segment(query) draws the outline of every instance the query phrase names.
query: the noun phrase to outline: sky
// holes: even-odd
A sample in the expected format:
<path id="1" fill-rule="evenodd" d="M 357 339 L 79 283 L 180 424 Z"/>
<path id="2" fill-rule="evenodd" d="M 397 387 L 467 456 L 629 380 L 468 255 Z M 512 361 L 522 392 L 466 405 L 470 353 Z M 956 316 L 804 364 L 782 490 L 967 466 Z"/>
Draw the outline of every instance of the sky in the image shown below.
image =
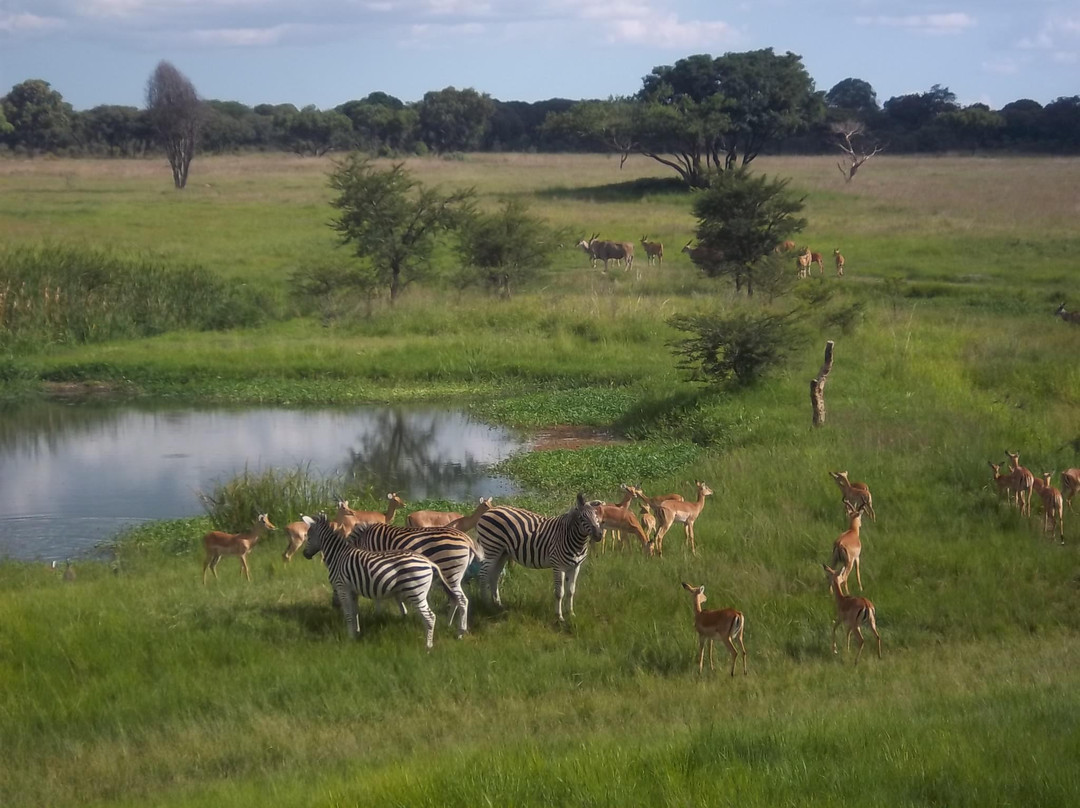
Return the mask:
<path id="1" fill-rule="evenodd" d="M 329 108 L 379 90 L 411 103 L 432 90 L 470 87 L 504 101 L 598 98 L 635 93 L 650 70 L 690 55 L 766 48 L 799 54 L 819 90 L 827 90 L 849 76 L 870 82 L 880 102 L 897 95 L 926 92 L 936 83 L 948 87 L 962 104 L 981 102 L 996 108 L 1025 97 L 1044 103 L 1080 93 L 1080 0 L 758 0 L 754 3 L 693 0 L 163 0 L 0 0 L 0 95 L 27 78 L 45 79 L 80 111 L 101 104 L 143 105 L 146 80 L 160 60 L 168 60 L 189 78 L 203 98 Z"/>

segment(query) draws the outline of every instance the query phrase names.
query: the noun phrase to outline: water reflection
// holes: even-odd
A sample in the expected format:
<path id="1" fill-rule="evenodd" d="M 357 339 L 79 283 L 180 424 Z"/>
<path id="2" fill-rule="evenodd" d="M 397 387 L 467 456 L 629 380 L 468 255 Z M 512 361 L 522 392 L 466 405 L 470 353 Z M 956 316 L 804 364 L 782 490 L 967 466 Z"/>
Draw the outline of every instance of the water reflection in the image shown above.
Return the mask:
<path id="1" fill-rule="evenodd" d="M 78 555 L 132 522 L 201 514 L 198 492 L 245 468 L 308 466 L 310 473 L 351 480 L 350 489 L 369 488 L 378 495 L 393 489 L 407 498 L 441 497 L 464 501 L 480 496 L 504 496 L 513 490 L 509 482 L 486 473 L 487 467 L 519 449 L 522 443 L 509 432 L 477 422 L 463 413 L 432 409 L 375 407 L 342 411 L 303 411 L 272 409 L 214 410 L 50 403 L 0 411 L 0 556 L 51 559 Z"/>

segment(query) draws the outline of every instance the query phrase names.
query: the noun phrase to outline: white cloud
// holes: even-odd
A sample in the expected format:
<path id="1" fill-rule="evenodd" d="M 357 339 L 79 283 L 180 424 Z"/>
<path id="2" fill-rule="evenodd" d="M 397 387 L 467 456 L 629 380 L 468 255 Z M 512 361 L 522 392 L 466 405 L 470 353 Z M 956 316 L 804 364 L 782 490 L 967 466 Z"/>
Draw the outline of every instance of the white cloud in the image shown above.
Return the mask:
<path id="1" fill-rule="evenodd" d="M 1013 75 L 1018 73 L 1020 68 L 1020 63 L 1015 59 L 1011 57 L 1001 57 L 983 61 L 981 65 L 984 71 L 1000 75 Z"/>
<path id="2" fill-rule="evenodd" d="M 931 35 L 957 34 L 977 25 L 976 19 L 967 13 L 961 12 L 949 12 L 951 13 L 916 15 L 894 16 L 881 15 L 875 16 L 856 16 L 856 24 L 863 25 L 900 28 Z"/>
<path id="3" fill-rule="evenodd" d="M 57 18 L 40 16 L 30 13 L 19 13 L 17 14 L 0 14 L 0 32 L 12 33 L 19 32 L 26 32 L 45 31 L 62 27 L 65 25 L 64 21 Z"/>
<path id="4" fill-rule="evenodd" d="M 287 25 L 278 25 L 273 27 L 263 28 L 240 28 L 206 29 L 196 30 L 191 33 L 190 39 L 197 44 L 236 47 L 266 46 L 278 44 L 293 30 L 293 26 Z"/>
<path id="5" fill-rule="evenodd" d="M 615 21 L 606 39 L 611 42 L 621 42 L 642 44 L 668 48 L 698 49 L 710 47 L 733 41 L 736 36 L 734 29 L 727 23 L 718 21 L 714 22 L 692 21 L 680 22 L 676 16 L 673 15 L 661 18 L 645 18 Z"/>

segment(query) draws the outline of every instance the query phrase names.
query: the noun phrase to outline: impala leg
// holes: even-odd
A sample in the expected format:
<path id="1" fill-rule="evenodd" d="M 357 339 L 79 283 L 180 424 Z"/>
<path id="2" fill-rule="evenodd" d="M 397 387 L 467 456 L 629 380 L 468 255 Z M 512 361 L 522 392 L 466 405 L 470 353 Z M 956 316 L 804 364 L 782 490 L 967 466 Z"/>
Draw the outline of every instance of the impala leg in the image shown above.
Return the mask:
<path id="1" fill-rule="evenodd" d="M 860 627 L 856 626 L 854 630 L 858 639 L 859 643 L 855 664 L 857 665 L 861 656 L 865 643 L 864 636 Z"/>
<path id="2" fill-rule="evenodd" d="M 694 531 L 694 525 L 693 521 L 686 522 L 686 530 L 688 542 L 693 556 L 697 556 L 696 549 Z"/>
<path id="3" fill-rule="evenodd" d="M 215 555 L 210 563 L 210 568 L 216 580 L 218 577 L 218 573 L 217 575 L 216 569 L 221 559 L 221 555 Z"/>
<path id="4" fill-rule="evenodd" d="M 705 652 L 706 639 L 702 636 L 699 636 L 699 674 L 703 674 L 703 664 Z"/>
<path id="5" fill-rule="evenodd" d="M 835 655 L 838 653 L 836 643 L 836 631 L 842 621 L 838 618 L 834 623 L 832 634 L 832 651 Z"/>
<path id="6" fill-rule="evenodd" d="M 863 587 L 861 580 L 861 561 L 857 558 L 855 562 L 855 567 L 859 589 L 862 591 Z"/>
<path id="7" fill-rule="evenodd" d="M 730 674 L 733 678 L 735 672 L 735 668 L 738 656 L 738 653 L 730 636 L 725 636 L 725 643 L 728 647 L 731 658 L 731 667 Z"/>
<path id="8" fill-rule="evenodd" d="M 715 670 L 714 658 L 715 644 L 714 639 L 710 637 L 708 641 L 709 647 L 710 670 L 713 671 Z"/>
<path id="9" fill-rule="evenodd" d="M 738 636 L 739 644 L 742 654 L 742 663 L 744 675 L 747 675 L 746 651 L 743 640 L 743 630 L 741 627 Z"/>
<path id="10" fill-rule="evenodd" d="M 240 556 L 241 567 L 241 571 L 244 577 L 250 582 L 251 580 L 249 568 L 246 554 Z"/>

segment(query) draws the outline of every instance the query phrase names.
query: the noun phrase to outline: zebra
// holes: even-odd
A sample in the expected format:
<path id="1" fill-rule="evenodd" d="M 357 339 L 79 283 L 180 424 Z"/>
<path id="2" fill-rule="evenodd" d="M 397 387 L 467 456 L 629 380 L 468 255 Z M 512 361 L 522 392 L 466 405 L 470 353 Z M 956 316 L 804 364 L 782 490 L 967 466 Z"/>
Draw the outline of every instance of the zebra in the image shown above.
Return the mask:
<path id="1" fill-rule="evenodd" d="M 569 614 L 574 616 L 573 603 L 577 576 L 588 552 L 589 541 L 600 542 L 602 535 L 601 521 L 598 507 L 579 493 L 575 504 L 568 512 L 556 517 L 545 517 L 523 509 L 506 506 L 495 507 L 483 514 L 477 524 L 477 535 L 485 556 L 481 564 L 480 578 L 495 605 L 502 608 L 499 590 L 499 577 L 507 560 L 513 560 L 525 567 L 553 569 L 554 591 L 558 621 L 564 622 L 562 606 L 564 583 L 569 595 Z"/>
<path id="2" fill-rule="evenodd" d="M 436 617 L 426 599 L 436 574 L 442 584 L 450 589 L 437 564 L 422 555 L 410 552 L 382 552 L 362 550 L 353 546 L 332 527 L 324 514 L 317 518 L 303 517 L 309 526 L 307 542 L 303 550 L 304 557 L 311 560 L 321 549 L 335 596 L 340 603 L 350 637 L 357 637 L 359 630 L 357 595 L 373 599 L 392 597 L 403 604 L 407 601 L 412 603 L 423 618 L 426 628 L 426 648 L 431 650 Z"/>
<path id="3" fill-rule="evenodd" d="M 462 637 L 468 630 L 467 622 L 468 600 L 462 588 L 462 580 L 474 556 L 479 559 L 484 559 L 483 550 L 469 535 L 457 529 L 445 527 L 421 528 L 409 528 L 377 523 L 363 525 L 357 525 L 348 536 L 348 541 L 361 550 L 380 551 L 408 551 L 423 555 L 438 566 L 451 601 L 450 623 L 459 611 L 458 638 Z M 406 609 L 402 602 L 401 606 L 403 615 Z"/>

